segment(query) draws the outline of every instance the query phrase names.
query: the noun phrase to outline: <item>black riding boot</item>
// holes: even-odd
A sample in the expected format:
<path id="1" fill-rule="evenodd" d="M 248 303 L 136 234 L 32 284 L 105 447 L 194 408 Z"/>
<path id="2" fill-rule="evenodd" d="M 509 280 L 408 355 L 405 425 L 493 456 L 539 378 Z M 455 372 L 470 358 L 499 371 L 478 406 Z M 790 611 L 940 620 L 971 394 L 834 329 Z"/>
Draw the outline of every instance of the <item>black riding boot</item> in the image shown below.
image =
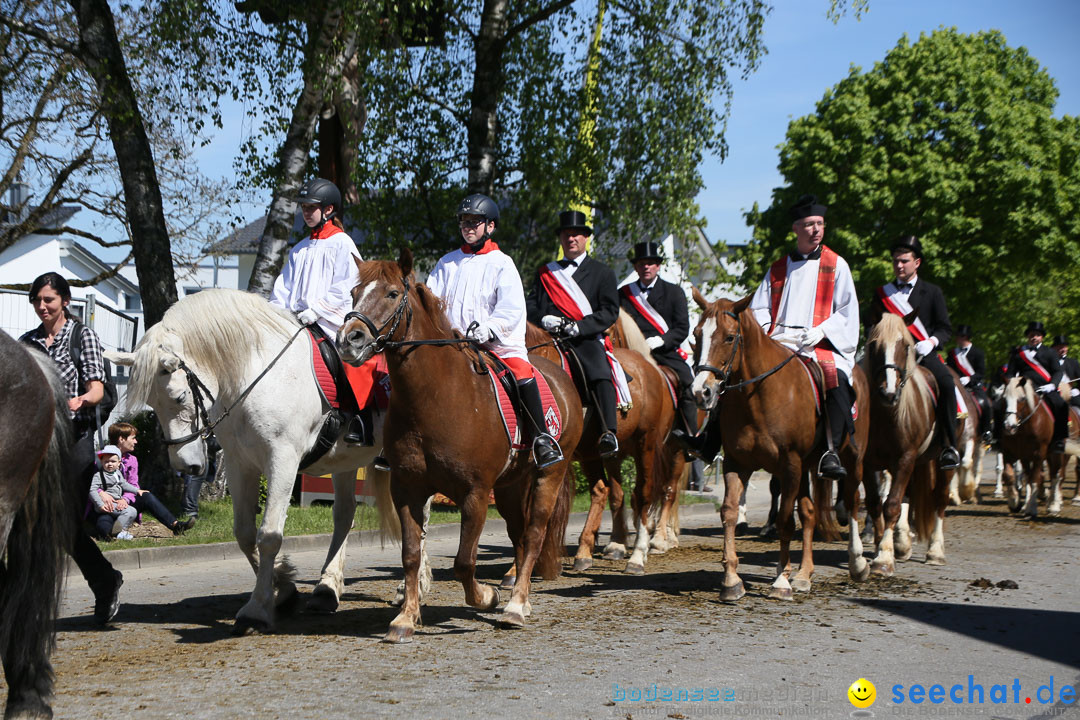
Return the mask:
<path id="1" fill-rule="evenodd" d="M 993 413 L 989 399 L 984 392 L 975 396 L 973 393 L 980 410 L 979 424 L 977 430 L 982 442 L 989 444 L 992 440 L 992 435 L 991 424 Z"/>
<path id="2" fill-rule="evenodd" d="M 944 470 L 953 470 L 960 466 L 960 458 L 956 446 L 956 395 L 954 386 L 950 383 L 940 389 L 937 416 L 938 423 L 941 428 L 944 447 L 939 458 L 939 469 Z"/>
<path id="3" fill-rule="evenodd" d="M 705 440 L 704 434 L 699 434 L 697 424 L 697 407 L 693 396 L 684 392 L 680 397 L 677 408 L 677 416 L 671 434 L 688 455 L 698 458 L 702 456 Z"/>
<path id="4" fill-rule="evenodd" d="M 611 380 L 602 380 L 596 382 L 593 386 L 594 393 L 600 406 L 597 410 L 601 416 L 605 430 L 600 436 L 597 447 L 600 455 L 605 458 L 618 452 L 619 447 L 616 435 L 616 394 Z"/>
<path id="5" fill-rule="evenodd" d="M 534 378 L 517 381 L 517 387 L 524 411 L 532 418 L 533 446 L 533 459 L 538 469 L 542 469 L 559 462 L 564 459 L 561 449 L 553 437 L 545 432 L 545 424 L 542 404 L 537 384 Z"/>
<path id="6" fill-rule="evenodd" d="M 832 449 L 826 450 L 823 454 L 819 463 L 818 469 L 821 476 L 827 479 L 839 481 L 846 479 L 846 470 L 841 463 L 838 452 L 852 423 L 850 390 L 844 381 L 837 388 L 826 390 L 825 405 L 825 411 L 828 415 L 828 430 L 831 431 Z"/>

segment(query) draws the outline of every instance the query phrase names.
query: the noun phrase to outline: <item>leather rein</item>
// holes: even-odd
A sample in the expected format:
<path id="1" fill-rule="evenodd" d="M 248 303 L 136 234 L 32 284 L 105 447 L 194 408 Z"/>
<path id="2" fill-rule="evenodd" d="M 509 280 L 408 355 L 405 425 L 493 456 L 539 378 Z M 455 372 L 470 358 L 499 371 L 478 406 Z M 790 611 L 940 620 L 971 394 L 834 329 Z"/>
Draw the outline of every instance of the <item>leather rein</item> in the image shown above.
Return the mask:
<path id="1" fill-rule="evenodd" d="M 722 395 L 728 391 L 738 389 L 761 381 L 777 372 L 797 356 L 794 352 L 774 367 L 750 379 L 731 385 L 727 384 L 736 357 L 743 339 L 738 315 L 725 309 L 724 314 L 736 320 L 736 324 L 738 328 L 731 353 L 723 368 L 718 368 L 714 366 L 702 363 L 698 363 L 695 368 L 695 373 L 703 371 L 712 372 L 718 379 L 720 387 L 717 394 Z"/>

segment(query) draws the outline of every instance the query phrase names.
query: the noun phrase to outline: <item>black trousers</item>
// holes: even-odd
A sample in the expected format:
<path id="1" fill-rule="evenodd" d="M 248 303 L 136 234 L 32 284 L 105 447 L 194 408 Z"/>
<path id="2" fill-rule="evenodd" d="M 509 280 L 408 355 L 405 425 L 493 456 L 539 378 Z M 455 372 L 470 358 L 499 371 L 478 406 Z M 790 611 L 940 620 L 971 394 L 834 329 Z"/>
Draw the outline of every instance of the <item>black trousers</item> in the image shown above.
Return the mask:
<path id="1" fill-rule="evenodd" d="M 595 336 L 588 339 L 570 341 L 568 345 L 577 359 L 573 357 L 568 358 L 572 376 L 584 403 L 593 404 L 594 398 L 606 429 L 614 432 L 616 428 L 616 394 L 611 379 L 611 373 L 604 347 Z"/>
<path id="2" fill-rule="evenodd" d="M 988 395 L 982 385 L 977 383 L 969 383 L 966 387 L 973 397 L 979 408 L 980 414 L 979 418 L 978 433 L 980 437 L 990 430 L 993 412 L 991 403 Z"/>
<path id="3" fill-rule="evenodd" d="M 674 361 L 664 357 L 653 356 L 656 362 L 672 369 L 678 377 L 677 408 L 688 434 L 693 435 L 698 432 L 697 415 L 697 404 L 692 392 L 693 374 L 687 363 L 680 358 Z"/>
<path id="4" fill-rule="evenodd" d="M 74 540 L 70 553 L 83 576 L 91 587 L 113 581 L 113 568 L 89 534 L 83 521 L 83 515 L 90 489 L 92 478 L 96 471 L 96 458 L 94 452 L 92 432 L 82 434 L 69 451 L 67 469 L 71 511 L 71 521 L 75 524 Z"/>
<path id="5" fill-rule="evenodd" d="M 1052 442 L 1056 442 L 1066 439 L 1068 432 L 1068 405 L 1057 390 L 1043 394 L 1042 398 L 1048 402 L 1054 418 L 1054 427 L 1052 437 Z"/>
<path id="6" fill-rule="evenodd" d="M 835 449 L 839 450 L 846 436 L 854 433 L 854 425 L 851 412 L 854 400 L 853 391 L 848 376 L 844 371 L 837 369 L 838 386 L 825 391 L 825 411 L 828 417 L 829 427 L 831 431 L 832 443 Z"/>
<path id="7" fill-rule="evenodd" d="M 944 434 L 947 446 L 956 447 L 956 414 L 957 416 L 955 385 L 953 376 L 936 352 L 931 352 L 918 363 L 929 370 L 935 379 L 938 387 L 937 410 L 937 423 Z"/>

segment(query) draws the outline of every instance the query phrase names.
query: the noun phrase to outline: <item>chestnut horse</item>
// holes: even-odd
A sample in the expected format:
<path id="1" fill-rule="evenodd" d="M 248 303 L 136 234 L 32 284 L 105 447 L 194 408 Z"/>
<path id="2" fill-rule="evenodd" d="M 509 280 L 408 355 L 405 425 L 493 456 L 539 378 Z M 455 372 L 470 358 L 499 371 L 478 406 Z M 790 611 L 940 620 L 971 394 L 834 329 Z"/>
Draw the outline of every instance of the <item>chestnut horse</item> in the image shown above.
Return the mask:
<path id="1" fill-rule="evenodd" d="M 780 547 L 777 577 L 769 593 L 772 598 L 792 599 L 792 589 L 809 592 L 813 572 L 812 543 L 815 526 L 820 526 L 825 538 L 835 537 L 836 525 L 830 509 L 831 482 L 816 476 L 816 461 L 823 442 L 819 437 L 815 390 L 807 371 L 791 350 L 767 336 L 748 308 L 751 295 L 736 302 L 723 299 L 710 303 L 695 289 L 692 295 L 703 312 L 694 333 L 701 364 L 693 386 L 700 407 L 714 412 L 709 432 L 722 432 L 725 491 L 722 513 L 724 534 L 724 575 L 720 597 L 723 601 L 736 601 L 746 593 L 739 575 L 735 541 L 739 499 L 752 472 L 762 468 L 780 480 L 781 497 L 777 519 Z M 851 380 L 858 409 L 854 433 L 838 450 L 848 476 L 844 488 L 846 507 L 853 507 L 855 493 L 862 477 L 862 456 L 866 447 L 868 430 L 867 383 L 860 367 L 855 366 Z M 802 526 L 802 559 L 797 576 L 790 582 L 790 545 L 794 530 L 794 506 L 797 498 Z M 869 572 L 857 531 L 849 537 L 849 572 L 854 579 L 865 579 Z M 807 476 L 813 478 L 814 496 L 811 500 Z"/>
<path id="2" fill-rule="evenodd" d="M 600 457 L 595 448 L 602 429 L 596 412 L 588 412 L 582 438 L 574 457 L 580 464 L 590 486 L 591 504 L 580 538 L 574 564 L 575 572 L 590 569 L 605 502 L 610 498 L 613 526 L 610 541 L 603 551 L 604 559 L 619 560 L 625 556 L 628 532 L 624 511 L 624 494 L 621 482 L 621 463 L 626 456 L 634 457 L 636 474 L 632 505 L 637 534 L 634 550 L 625 568 L 627 574 L 642 575 L 650 548 L 664 550 L 668 548 L 667 527 L 673 501 L 677 495 L 676 483 L 681 476 L 685 463 L 682 453 L 665 443 L 675 417 L 675 408 L 660 369 L 636 350 L 616 346 L 614 353 L 630 379 L 631 407 L 617 411 L 616 435 L 619 442 L 619 453 L 607 458 Z M 526 334 L 526 343 L 534 353 L 557 363 L 561 360 L 556 340 L 544 330 L 529 323 Z M 619 335 L 620 345 L 625 336 Z"/>
<path id="3" fill-rule="evenodd" d="M 533 566 L 542 577 L 553 578 L 560 574 L 565 532 L 573 490 L 567 470 L 583 430 L 580 404 L 571 380 L 560 368 L 541 358 L 533 358 L 535 368 L 546 378 L 562 414 L 561 446 L 567 459 L 538 471 L 529 452 L 514 452 L 505 433 L 485 363 L 447 320 L 441 300 L 414 279 L 412 253 L 405 249 L 397 261 L 358 262 L 359 283 L 353 290 L 354 308 L 338 332 L 337 345 L 344 361 L 359 365 L 384 348 L 394 395 L 384 425 L 384 454 L 392 467 L 391 493 L 400 523 L 406 597 L 384 640 L 388 642 L 407 642 L 420 622 L 419 576 L 425 503 L 437 491 L 455 501 L 461 512 L 461 536 L 453 570 L 465 589 L 466 604 L 481 610 L 493 610 L 501 600 L 497 589 L 476 580 L 476 554 L 492 490 L 515 550 L 516 582 L 499 622 L 508 627 L 521 627 L 532 609 L 528 597 Z M 387 508 L 379 507 L 384 530 L 394 522 Z"/>
<path id="4" fill-rule="evenodd" d="M 1061 487 L 1066 463 L 1066 454 L 1048 452 L 1053 430 L 1054 420 L 1048 406 L 1036 394 L 1032 383 L 1021 377 L 1011 377 L 1004 389 L 1004 417 L 1000 445 L 1005 457 L 1018 459 L 1023 465 L 1026 488 L 1026 498 L 1020 510 L 1021 501 L 1014 483 L 1009 483 L 1009 507 L 1034 520 L 1038 512 L 1038 498 L 1042 489 L 1044 461 L 1048 462 L 1051 484 L 1047 511 L 1052 516 L 1060 514 L 1062 503 Z M 1070 437 L 1076 438 L 1079 420 L 1070 406 Z M 1072 442 L 1067 448 L 1071 455 L 1077 448 Z"/>
<path id="5" fill-rule="evenodd" d="M 892 478 L 884 508 L 884 518 L 876 485 L 867 484 L 867 512 L 874 519 L 877 554 L 872 564 L 873 570 L 887 576 L 895 573 L 895 559 L 906 560 L 912 551 L 908 531 L 896 531 L 904 496 L 910 498 L 916 537 L 929 540 L 925 563 L 938 566 L 945 563 L 943 527 L 950 482 L 955 471 L 942 471 L 936 466 L 941 445 L 936 441 L 934 395 L 938 390 L 931 372 L 917 364 L 914 339 L 905 325 L 914 319 L 914 312 L 905 318 L 877 309 L 880 317 L 870 332 L 863 362 L 872 384 L 870 441 L 864 460 L 864 474 L 888 469 Z M 957 436 L 962 448 L 973 442 L 972 435 L 975 422 L 959 424 Z M 976 418 L 977 404 L 965 390 L 963 395 L 968 417 Z"/>

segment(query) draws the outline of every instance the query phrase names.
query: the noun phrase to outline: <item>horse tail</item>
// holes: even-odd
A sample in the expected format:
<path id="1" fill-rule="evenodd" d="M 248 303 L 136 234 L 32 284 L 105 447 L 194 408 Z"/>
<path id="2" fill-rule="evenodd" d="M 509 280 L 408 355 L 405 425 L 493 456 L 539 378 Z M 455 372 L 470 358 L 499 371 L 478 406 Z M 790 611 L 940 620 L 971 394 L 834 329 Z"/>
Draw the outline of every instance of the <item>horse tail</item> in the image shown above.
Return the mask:
<path id="1" fill-rule="evenodd" d="M 824 541 L 837 541 L 840 529 L 837 522 L 833 505 L 833 481 L 815 474 L 813 485 L 813 501 L 815 508 L 815 527 Z M 850 513 L 854 514 L 854 509 L 849 509 Z"/>
<path id="2" fill-rule="evenodd" d="M 927 540 L 932 533 L 935 520 L 934 484 L 938 482 L 944 482 L 944 476 L 927 465 L 915 467 L 907 489 L 910 505 L 909 519 L 911 526 L 919 540 Z"/>
<path id="3" fill-rule="evenodd" d="M 548 521 L 544 541 L 536 565 L 536 573 L 546 580 L 558 578 L 562 571 L 562 560 L 566 553 L 565 538 L 571 508 L 574 489 L 573 476 L 570 471 L 570 465 L 568 461 L 565 473 L 561 480 L 561 484 L 554 508 Z M 531 493 L 536 493 L 535 486 Z"/>
<path id="4" fill-rule="evenodd" d="M 390 482 L 391 476 L 389 472 L 377 470 L 372 466 L 368 466 L 366 477 L 370 482 L 380 523 L 380 540 L 384 543 L 389 542 L 397 544 L 401 542 L 401 530 L 400 519 L 393 501 Z"/>
<path id="5" fill-rule="evenodd" d="M 59 607 L 64 577 L 65 552 L 70 546 L 73 528 L 72 515 L 73 500 L 69 495 L 65 461 L 73 439 L 65 391 L 56 373 L 51 359 L 39 353 L 31 353 L 51 385 L 55 403 L 53 428 L 50 441 L 22 505 L 15 514 L 6 546 L 6 565 L 0 573 L 0 647 L 3 651 L 9 689 L 23 680 L 39 687 L 46 685 L 51 688 L 53 673 L 48 657 L 55 644 L 54 623 Z"/>

